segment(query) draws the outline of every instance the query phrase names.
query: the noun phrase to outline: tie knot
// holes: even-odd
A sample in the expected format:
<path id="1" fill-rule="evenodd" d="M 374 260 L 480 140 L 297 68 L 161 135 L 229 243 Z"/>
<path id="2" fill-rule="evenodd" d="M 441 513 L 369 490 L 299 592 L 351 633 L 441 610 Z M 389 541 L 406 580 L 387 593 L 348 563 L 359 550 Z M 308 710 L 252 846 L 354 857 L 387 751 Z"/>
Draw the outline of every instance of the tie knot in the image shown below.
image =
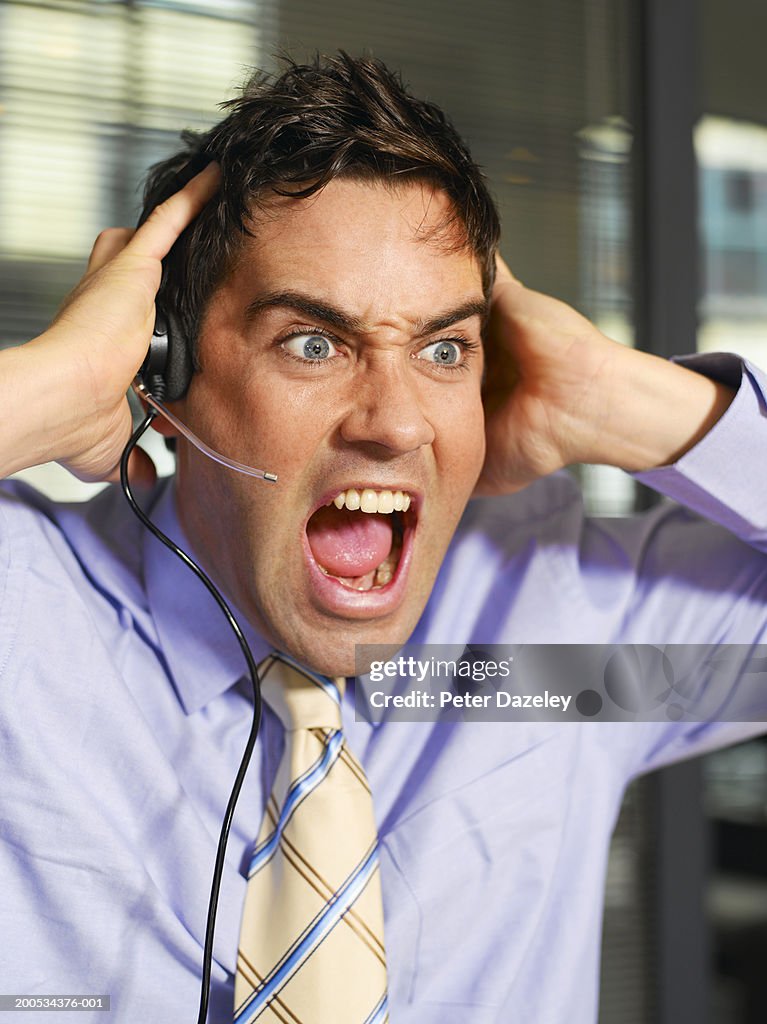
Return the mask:
<path id="1" fill-rule="evenodd" d="M 259 665 L 262 696 L 281 720 L 287 732 L 318 727 L 336 729 L 341 729 L 341 705 L 345 684 L 345 678 L 330 679 L 288 662 L 283 655 L 272 654 Z"/>

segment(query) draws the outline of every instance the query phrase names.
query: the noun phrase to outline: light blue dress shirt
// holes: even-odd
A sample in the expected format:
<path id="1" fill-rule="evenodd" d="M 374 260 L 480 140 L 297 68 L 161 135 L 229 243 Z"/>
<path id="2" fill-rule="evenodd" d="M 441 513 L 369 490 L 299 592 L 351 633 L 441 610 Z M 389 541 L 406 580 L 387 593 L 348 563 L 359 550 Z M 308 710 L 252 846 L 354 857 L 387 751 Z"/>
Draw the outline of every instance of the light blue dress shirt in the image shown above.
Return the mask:
<path id="1" fill-rule="evenodd" d="M 112 1012 L 93 1019 L 132 1024 L 195 1022 L 206 909 L 221 817 L 250 726 L 251 701 L 239 651 L 213 602 L 183 566 L 137 524 L 114 488 L 85 505 L 57 506 L 19 484 L 5 484 L 0 506 L 0 993 L 110 993 Z M 590 1024 L 596 1019 L 602 898 L 609 841 L 627 782 L 641 772 L 764 731 L 762 723 L 587 723 L 387 722 L 374 726 L 355 718 L 351 687 L 343 706 L 345 731 L 371 782 L 379 830 L 392 1024 Z M 669 502 L 633 520 L 586 519 L 578 490 L 567 475 L 554 475 L 511 497 L 470 503 L 415 636 L 419 642 L 642 643 L 763 642 L 767 584 L 766 381 L 747 367 L 734 403 L 708 436 L 674 466 L 643 474 L 642 479 L 721 524 L 714 525 Z M 229 1022 L 240 916 L 246 885 L 243 873 L 283 747 L 281 725 L 268 709 L 232 829 L 216 930 L 211 1021 Z M 179 538 L 172 487 L 165 484 L 149 498 L 159 524 Z M 722 379 L 741 378 L 738 360 L 708 358 L 697 366 Z M 73 1012 L 32 1012 L 24 1020 L 74 1024 Z M 755 714 L 767 712 L 767 697 L 756 696 Z M 256 657 L 266 653 L 262 640 L 251 635 Z"/>

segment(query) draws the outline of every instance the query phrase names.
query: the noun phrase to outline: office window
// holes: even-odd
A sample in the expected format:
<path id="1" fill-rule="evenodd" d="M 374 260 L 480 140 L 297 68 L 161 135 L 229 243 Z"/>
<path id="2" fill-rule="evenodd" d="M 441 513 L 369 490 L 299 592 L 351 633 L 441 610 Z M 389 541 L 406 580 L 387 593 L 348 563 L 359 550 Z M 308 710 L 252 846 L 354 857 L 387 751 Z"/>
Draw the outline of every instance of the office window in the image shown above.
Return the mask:
<path id="1" fill-rule="evenodd" d="M 762 43 L 767 29 L 767 9 L 763 4 L 742 0 L 728 5 L 709 0 L 701 5 L 702 29 L 700 53 L 702 117 L 695 134 L 701 190 L 700 241 L 706 274 L 701 287 L 699 349 L 733 351 L 767 368 L 767 112 L 763 103 L 767 82 Z M 707 898 L 713 932 L 714 977 L 711 1024 L 749 1024 L 766 1019 L 767 997 L 763 966 L 767 948 L 767 814 L 767 743 L 761 739 L 707 756 L 704 766 L 705 807 L 711 824 L 712 869 Z"/>
<path id="2" fill-rule="evenodd" d="M 246 66 L 258 60 L 259 44 L 256 10 L 251 3 L 105 2 L 0 3 L 0 324 L 0 346 L 27 339 L 44 328 L 67 289 L 76 281 L 95 236 L 105 225 L 133 223 L 139 206 L 139 184 L 146 167 L 173 149 L 181 127 L 203 127 L 215 120 L 218 103 L 233 91 Z"/>

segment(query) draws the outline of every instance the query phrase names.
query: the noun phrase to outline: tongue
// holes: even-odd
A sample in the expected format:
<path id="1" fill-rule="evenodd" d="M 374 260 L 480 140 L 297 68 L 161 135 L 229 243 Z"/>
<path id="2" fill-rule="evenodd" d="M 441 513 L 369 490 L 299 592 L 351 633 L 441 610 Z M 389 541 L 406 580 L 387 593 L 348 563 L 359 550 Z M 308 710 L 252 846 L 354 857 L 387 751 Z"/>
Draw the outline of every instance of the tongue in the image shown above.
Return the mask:
<path id="1" fill-rule="evenodd" d="M 331 505 L 318 510 L 307 523 L 307 536 L 312 553 L 317 563 L 331 574 L 343 578 L 358 577 L 376 569 L 389 554 L 392 546 L 392 516 L 349 511 L 345 509 L 339 510 Z"/>

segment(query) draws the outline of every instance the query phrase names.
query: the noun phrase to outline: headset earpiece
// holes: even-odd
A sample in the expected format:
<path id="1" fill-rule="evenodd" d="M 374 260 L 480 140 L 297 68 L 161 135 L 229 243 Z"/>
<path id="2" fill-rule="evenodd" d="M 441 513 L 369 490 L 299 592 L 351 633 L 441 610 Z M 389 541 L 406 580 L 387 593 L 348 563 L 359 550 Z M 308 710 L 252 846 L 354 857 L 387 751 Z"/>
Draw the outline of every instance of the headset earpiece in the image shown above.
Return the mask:
<path id="1" fill-rule="evenodd" d="M 148 391 L 159 400 L 174 401 L 183 397 L 189 386 L 194 368 L 191 351 L 175 314 L 158 308 L 152 338 L 147 356 L 139 372 L 140 377 Z"/>
<path id="2" fill-rule="evenodd" d="M 158 400 L 170 402 L 182 398 L 188 389 L 194 370 L 191 348 L 176 314 L 158 305 L 154 330 L 147 355 L 138 375 L 146 388 Z M 168 188 L 166 198 L 183 187 L 210 163 L 212 157 L 205 152 L 198 152 L 175 174 Z M 151 212 L 151 208 L 146 208 L 141 215 L 137 227 L 143 224 Z"/>

